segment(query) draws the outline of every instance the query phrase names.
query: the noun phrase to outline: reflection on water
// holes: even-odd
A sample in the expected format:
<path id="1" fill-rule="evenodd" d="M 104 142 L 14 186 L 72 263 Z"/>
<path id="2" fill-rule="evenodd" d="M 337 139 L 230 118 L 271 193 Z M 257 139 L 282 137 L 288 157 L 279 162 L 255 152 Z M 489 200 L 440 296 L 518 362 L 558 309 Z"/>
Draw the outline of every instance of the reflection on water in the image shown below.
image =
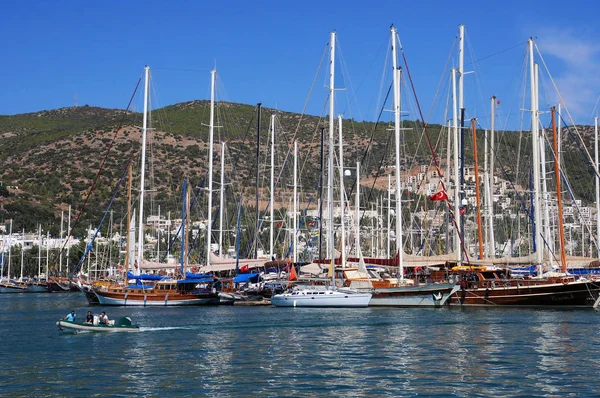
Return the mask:
<path id="1" fill-rule="evenodd" d="M 88 310 L 82 295 L 0 295 L 0 334 L 5 352 L 0 379 L 2 394 L 59 396 L 74 395 L 131 395 L 154 396 L 177 395 L 241 396 L 379 396 L 422 395 L 461 396 L 536 396 L 595 395 L 594 379 L 600 370 L 595 354 L 600 332 L 598 326 L 600 314 L 589 311 L 562 311 L 510 309 L 324 309 L 253 307 L 141 308 L 105 308 L 111 318 L 128 315 L 141 326 L 139 333 L 111 334 L 65 334 L 58 331 L 54 323 L 73 308 L 82 316 Z"/>

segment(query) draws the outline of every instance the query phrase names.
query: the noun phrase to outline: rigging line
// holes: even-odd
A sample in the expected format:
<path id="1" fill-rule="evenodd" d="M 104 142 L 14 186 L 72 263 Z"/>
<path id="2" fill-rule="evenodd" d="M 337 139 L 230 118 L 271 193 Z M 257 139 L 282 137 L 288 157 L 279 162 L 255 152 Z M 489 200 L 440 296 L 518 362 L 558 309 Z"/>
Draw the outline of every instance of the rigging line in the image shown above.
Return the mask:
<path id="1" fill-rule="evenodd" d="M 156 70 L 176 71 L 181 71 L 200 72 L 209 72 L 213 69 L 201 69 L 183 68 L 179 68 L 159 67 L 154 67 L 151 69 Z"/>
<path id="2" fill-rule="evenodd" d="M 284 164 L 281 169 L 275 184 L 275 190 L 279 186 L 279 182 L 283 174 L 286 165 L 293 148 L 293 143 L 295 140 L 298 133 L 308 105 L 308 102 L 311 96 L 317 80 L 319 72 L 322 66 L 329 47 L 329 41 L 325 47 L 325 48 L 312 84 L 310 89 L 309 94 L 303 108 L 295 131 L 292 137 L 291 143 L 289 145 L 287 153 L 284 159 Z M 254 236 L 249 249 L 248 249 L 246 257 L 255 244 L 256 236 Z M 268 204 L 263 215 L 263 220 L 265 215 L 268 208 L 269 204 Z"/>
<path id="3" fill-rule="evenodd" d="M 463 66 L 467 66 L 475 64 L 479 62 L 495 56 L 511 50 L 522 46 L 528 42 L 521 42 L 511 47 L 499 51 L 470 62 L 466 64 Z"/>
<path id="4" fill-rule="evenodd" d="M 85 260 L 86 257 L 89 252 L 93 248 L 93 244 L 106 218 L 109 213 L 112 206 L 119 192 L 120 187 L 122 184 L 128 172 L 129 167 L 133 160 L 133 156 L 130 155 L 129 159 L 118 183 L 117 184 L 108 206 L 94 234 L 86 248 L 81 258 L 78 263 L 73 269 L 70 279 L 74 277 Z"/>
<path id="5" fill-rule="evenodd" d="M 427 121 L 429 122 L 433 112 L 435 102 L 437 101 L 437 98 L 441 90 L 442 85 L 447 72 L 448 71 L 448 67 L 452 58 L 452 54 L 455 48 L 457 40 L 455 36 L 455 40 L 453 42 L 452 47 L 449 54 L 445 64 L 444 69 L 437 87 L 436 92 L 433 99 L 431 108 L 427 117 Z M 449 93 L 448 98 L 450 98 L 450 94 Z M 448 80 L 448 85 L 449 83 L 449 78 Z M 444 120 L 446 120 L 445 117 Z"/>
<path id="6" fill-rule="evenodd" d="M 572 127 L 575 131 L 579 140 L 583 143 L 585 143 L 581 135 L 567 106 L 556 84 L 542 55 L 536 43 L 534 43 L 535 47 L 547 73 L 559 98 L 560 102 L 564 105 L 565 110 L 568 116 L 573 123 Z M 592 158 L 586 146 L 584 144 L 584 148 L 587 154 L 590 159 Z M 596 165 L 593 165 L 594 169 L 596 169 Z M 597 169 L 596 171 L 598 173 Z"/>
<path id="7" fill-rule="evenodd" d="M 436 168 L 440 177 L 440 181 L 445 192 L 446 191 L 445 184 L 443 181 L 443 174 L 440 169 L 439 163 L 433 147 L 429 133 L 427 129 L 427 124 L 424 119 L 421 107 L 416 92 L 403 47 L 400 48 L 409 79 L 418 109 L 421 120 L 423 123 L 423 127 L 433 159 Z M 462 249 L 468 264 L 470 264 L 469 256 L 466 247 L 463 237 L 460 232 L 455 217 L 449 198 L 447 198 L 446 202 L 448 206 L 449 212 L 461 244 Z"/>
<path id="8" fill-rule="evenodd" d="M 71 232 L 77 225 L 91 195 L 104 168 L 107 159 L 116 141 L 118 133 L 123 125 L 125 118 L 127 114 L 139 87 L 142 77 L 140 76 L 126 108 L 119 122 L 119 123 L 115 129 L 113 137 L 111 141 L 104 157 L 90 187 L 83 203 L 71 227 L 67 237 L 60 252 L 60 256 L 63 253 L 69 240 Z"/>

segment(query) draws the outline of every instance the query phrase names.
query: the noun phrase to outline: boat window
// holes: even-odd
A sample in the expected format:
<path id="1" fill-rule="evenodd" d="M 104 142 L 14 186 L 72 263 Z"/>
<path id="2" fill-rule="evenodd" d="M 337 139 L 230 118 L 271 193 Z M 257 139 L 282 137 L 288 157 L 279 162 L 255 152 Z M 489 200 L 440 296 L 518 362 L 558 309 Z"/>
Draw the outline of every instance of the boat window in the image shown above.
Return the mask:
<path id="1" fill-rule="evenodd" d="M 319 292 L 319 294 L 324 294 L 326 292 Z"/>

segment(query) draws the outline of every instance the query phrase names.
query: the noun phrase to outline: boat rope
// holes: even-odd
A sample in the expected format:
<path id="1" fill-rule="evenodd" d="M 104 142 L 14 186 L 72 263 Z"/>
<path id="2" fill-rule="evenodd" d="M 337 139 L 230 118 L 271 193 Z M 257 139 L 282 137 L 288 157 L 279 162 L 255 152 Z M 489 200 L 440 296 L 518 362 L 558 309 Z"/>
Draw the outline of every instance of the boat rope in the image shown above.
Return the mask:
<path id="1" fill-rule="evenodd" d="M 114 131 L 113 137 L 108 147 L 104 157 L 88 191 L 81 207 L 78 212 L 65 240 L 59 254 L 61 256 L 65 249 L 69 240 L 72 231 L 77 225 L 85 209 L 89 199 L 91 196 L 99 178 L 104 168 L 107 159 L 116 141 L 117 136 L 123 125 L 125 118 L 127 115 L 139 87 L 142 77 L 140 77 L 130 98 L 127 106 L 121 117 L 120 121 Z M 128 163 L 128 165 L 131 161 L 131 158 Z"/>
<path id="2" fill-rule="evenodd" d="M 402 55 L 413 94 L 415 99 L 421 122 L 423 123 L 424 132 L 426 136 L 430 151 L 432 155 L 434 164 L 438 173 L 443 190 L 446 191 L 443 174 L 440 168 L 439 164 L 432 142 L 430 135 L 427 128 L 427 123 L 424 118 L 421 106 L 417 96 L 414 84 L 405 53 L 402 46 L 400 44 L 400 51 Z M 452 206 L 449 197 L 444 200 L 447 204 L 449 213 L 457 233 L 467 264 L 470 264 L 469 255 L 464 241 L 464 237 L 461 235 Z"/>

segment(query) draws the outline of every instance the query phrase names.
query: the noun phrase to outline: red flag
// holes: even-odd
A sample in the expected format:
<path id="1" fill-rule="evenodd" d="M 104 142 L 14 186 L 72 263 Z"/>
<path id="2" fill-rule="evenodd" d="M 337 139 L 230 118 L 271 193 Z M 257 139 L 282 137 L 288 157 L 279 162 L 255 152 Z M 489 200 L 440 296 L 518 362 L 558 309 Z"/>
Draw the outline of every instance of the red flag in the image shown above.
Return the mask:
<path id="1" fill-rule="evenodd" d="M 290 281 L 297 280 L 298 278 L 297 273 L 296 273 L 294 265 L 293 266 L 292 264 L 291 269 L 288 279 Z"/>
<path id="2" fill-rule="evenodd" d="M 248 272 L 249 270 L 249 266 L 247 265 L 245 265 L 240 268 L 240 272 Z"/>
<path id="3" fill-rule="evenodd" d="M 460 207 L 459 212 L 462 215 L 466 214 L 466 207 Z"/>
<path id="4" fill-rule="evenodd" d="M 501 103 L 499 99 L 497 102 L 498 105 L 501 105 L 499 104 Z"/>
<path id="5" fill-rule="evenodd" d="M 445 191 L 442 190 L 434 194 L 429 197 L 431 201 L 437 201 L 448 200 L 448 197 Z"/>

